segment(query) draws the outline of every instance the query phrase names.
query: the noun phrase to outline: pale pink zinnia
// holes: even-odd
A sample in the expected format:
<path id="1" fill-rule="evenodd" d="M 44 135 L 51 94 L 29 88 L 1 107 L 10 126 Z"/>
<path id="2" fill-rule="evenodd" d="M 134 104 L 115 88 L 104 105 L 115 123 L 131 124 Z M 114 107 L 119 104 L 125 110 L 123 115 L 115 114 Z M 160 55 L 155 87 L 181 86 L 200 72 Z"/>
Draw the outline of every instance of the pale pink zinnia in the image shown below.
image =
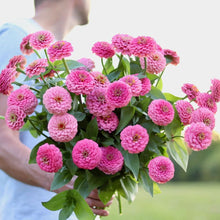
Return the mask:
<path id="1" fill-rule="evenodd" d="M 22 128 L 25 122 L 24 121 L 24 117 L 25 119 L 26 115 L 22 109 L 18 106 L 14 105 L 8 107 L 5 115 L 5 119 L 7 126 L 13 130 L 18 130 Z"/>
<path id="2" fill-rule="evenodd" d="M 75 136 L 77 132 L 78 126 L 76 118 L 72 115 L 68 113 L 64 113 L 66 114 L 58 115 L 53 115 L 49 121 L 48 126 L 48 130 L 50 135 L 52 139 L 58 142 L 68 142 L 72 140 Z"/>
<path id="3" fill-rule="evenodd" d="M 175 170 L 174 165 L 171 160 L 167 157 L 163 156 L 158 156 L 150 160 L 150 161 L 148 165 L 149 173 L 150 178 L 155 182 L 160 183 L 158 184 L 163 184 L 171 180 L 174 176 L 174 174 Z"/>
<path id="4" fill-rule="evenodd" d="M 30 78 L 36 75 L 40 75 L 40 74 L 45 72 L 46 70 L 47 65 L 48 67 L 47 59 L 45 59 L 41 58 L 43 59 L 38 59 L 34 61 L 30 64 L 27 66 L 26 71 L 27 76 Z"/>
<path id="5" fill-rule="evenodd" d="M 44 31 L 39 31 L 32 34 L 29 41 L 30 45 L 35 49 L 40 50 L 40 49 L 44 49 L 48 48 L 50 44 L 54 41 L 55 37 L 54 36 L 51 32 L 47 31 L 42 30 Z"/>
<path id="6" fill-rule="evenodd" d="M 55 44 L 50 45 L 47 51 L 47 52 L 49 56 L 50 61 L 54 62 L 56 60 L 60 60 L 67 57 L 71 56 L 71 54 L 73 51 L 73 47 L 70 42 L 64 41 L 58 41 L 54 43 Z"/>
<path id="7" fill-rule="evenodd" d="M 96 72 L 91 72 L 89 73 L 93 76 L 95 85 L 93 86 L 98 87 L 106 88 L 110 83 L 109 79 L 103 74 L 101 72 L 95 71 Z"/>
<path id="8" fill-rule="evenodd" d="M 214 79 L 211 81 L 212 85 L 210 88 L 211 92 L 211 95 L 215 101 L 216 102 L 220 102 L 220 80 L 216 79 Z"/>
<path id="9" fill-rule="evenodd" d="M 120 134 L 121 144 L 122 147 L 130 153 L 133 154 L 139 153 L 144 151 L 148 143 L 149 139 L 149 137 L 148 133 L 146 129 L 140 125 L 136 124 L 137 125 L 130 125 L 124 128 Z"/>
<path id="10" fill-rule="evenodd" d="M 180 119 L 184 126 L 185 125 L 186 125 L 190 123 L 190 121 L 192 113 L 194 110 L 193 106 L 187 101 L 183 100 L 178 100 L 176 103 L 176 109 L 180 118 Z"/>
<path id="11" fill-rule="evenodd" d="M 15 68 L 15 70 L 18 66 L 20 69 L 24 69 L 25 67 L 26 62 L 27 62 L 25 57 L 22 55 L 17 55 L 19 56 L 15 56 L 10 59 L 8 65 L 5 67 L 10 68 Z"/>
<path id="12" fill-rule="evenodd" d="M 38 101 L 34 93 L 30 90 L 28 86 L 23 85 L 18 89 L 14 91 L 9 95 L 8 100 L 8 106 L 15 105 L 20 107 L 25 113 L 25 114 L 29 115 L 33 113 L 36 107 L 37 107 Z"/>
<path id="13" fill-rule="evenodd" d="M 92 50 L 92 52 L 96 54 L 98 56 L 102 58 L 106 58 L 107 59 L 112 57 L 113 55 L 114 57 L 115 52 L 113 47 L 110 43 L 103 41 L 99 42 L 97 42 L 93 45 Z"/>
<path id="14" fill-rule="evenodd" d="M 174 65 L 178 65 L 180 61 L 180 58 L 175 51 L 168 49 L 164 49 L 163 52 L 165 57 L 169 58 L 171 61 L 170 63 Z"/>
<path id="15" fill-rule="evenodd" d="M 81 69 L 89 71 L 92 71 L 95 67 L 95 63 L 92 59 L 88 58 L 82 58 L 76 61 L 84 65 L 85 66 L 81 67 L 80 67 L 76 69 Z"/>
<path id="16" fill-rule="evenodd" d="M 106 116 L 102 116 L 96 117 L 99 130 L 103 130 L 108 132 L 110 133 L 116 130 L 118 126 L 119 122 L 119 120 L 117 116 L 113 111 L 111 114 Z"/>
<path id="17" fill-rule="evenodd" d="M 62 168 L 63 164 L 63 159 L 62 154 L 59 148 L 52 144 L 44 143 L 46 144 L 41 145 L 38 150 L 37 152 L 36 161 L 39 167 L 44 171 L 52 173 L 52 172 L 56 172 Z"/>
<path id="18" fill-rule="evenodd" d="M 132 94 L 130 86 L 129 86 L 125 83 L 121 81 L 115 81 L 108 86 L 107 91 L 107 98 L 110 102 L 111 104 L 117 108 L 120 108 L 126 106 L 130 101 L 132 97 Z"/>
<path id="19" fill-rule="evenodd" d="M 125 76 L 119 79 L 119 81 L 120 81 L 124 82 L 130 86 L 132 94 L 132 96 L 139 96 L 142 89 L 142 84 L 138 77 L 134 75 L 129 75 Z"/>
<path id="20" fill-rule="evenodd" d="M 91 170 L 98 166 L 98 165 L 100 162 L 102 155 L 102 151 L 101 149 L 95 141 L 87 139 L 83 139 L 83 140 L 78 141 L 75 145 L 72 152 L 72 157 L 73 161 L 77 167 L 84 169 L 88 169 Z"/>
<path id="21" fill-rule="evenodd" d="M 84 70 L 72 70 L 68 76 L 67 76 L 66 80 L 66 84 L 69 91 L 76 94 L 77 95 L 82 94 L 86 95 L 90 93 L 93 90 L 94 86 L 94 79 L 89 72 L 88 72 Z"/>
<path id="22" fill-rule="evenodd" d="M 117 52 L 121 53 L 121 54 L 130 56 L 131 54 L 129 47 L 131 40 L 133 40 L 133 37 L 127 34 L 116 34 L 116 35 L 112 37 L 112 44 L 116 51 Z"/>
<path id="23" fill-rule="evenodd" d="M 86 107 L 88 108 L 89 112 L 95 116 L 106 116 L 110 114 L 115 108 L 109 101 L 106 96 L 107 90 L 106 88 L 100 88 L 96 87 L 96 89 L 95 87 L 91 93 L 87 95 L 86 100 Z"/>
<path id="24" fill-rule="evenodd" d="M 182 90 L 187 96 L 190 101 L 195 100 L 199 93 L 199 91 L 197 87 L 193 84 L 189 83 L 185 83 L 181 88 Z"/>
<path id="25" fill-rule="evenodd" d="M 135 38 L 130 42 L 129 47 L 130 51 L 132 55 L 139 57 L 146 57 L 150 55 L 156 51 L 157 44 L 155 40 L 153 38 L 146 36 L 139 36 Z"/>
<path id="26" fill-rule="evenodd" d="M 202 122 L 196 122 L 198 123 L 193 123 L 185 130 L 184 139 L 187 144 L 192 150 L 197 151 L 204 150 L 208 148 L 211 144 L 212 140 L 212 130 Z"/>
<path id="27" fill-rule="evenodd" d="M 202 107 L 200 108 L 199 108 L 194 111 L 193 112 L 191 116 L 191 118 L 190 123 L 203 122 L 206 126 L 210 127 L 211 130 L 213 130 L 215 126 L 215 116 L 213 112 L 207 108 L 203 107 Z"/>
<path id="28" fill-rule="evenodd" d="M 72 108 L 71 107 L 72 99 L 68 91 L 62 87 L 58 86 L 54 86 L 56 87 L 52 87 L 47 90 L 46 91 L 43 96 L 43 103 L 48 112 L 52 114 L 63 114 Z"/>
<path id="29" fill-rule="evenodd" d="M 97 168 L 103 172 L 108 175 L 113 175 L 121 170 L 123 166 L 124 160 L 124 159 L 121 152 L 116 148 L 113 147 L 113 146 L 110 146 L 106 147 L 101 147 L 102 153 L 101 161 L 100 162 L 97 167 Z"/>
<path id="30" fill-rule="evenodd" d="M 148 73 L 155 74 L 157 74 L 163 71 L 166 65 L 166 60 L 162 53 L 158 52 L 156 52 L 152 54 L 147 57 L 147 69 L 146 69 Z"/>
<path id="31" fill-rule="evenodd" d="M 212 95 L 207 93 L 200 93 L 196 98 L 197 103 L 199 107 L 205 107 L 212 111 L 214 113 L 218 112 L 217 111 L 217 105 Z"/>
<path id="32" fill-rule="evenodd" d="M 155 124 L 162 126 L 165 126 L 169 124 L 173 121 L 174 115 L 174 110 L 172 105 L 168 101 L 161 99 L 156 99 L 151 102 L 148 108 L 148 114 L 149 116 Z"/>
<path id="33" fill-rule="evenodd" d="M 31 45 L 30 44 L 30 39 L 32 34 L 30 34 L 28 35 L 23 38 L 21 43 L 20 44 L 20 48 L 21 52 L 25 55 L 29 55 L 33 53 L 34 51 Z"/>

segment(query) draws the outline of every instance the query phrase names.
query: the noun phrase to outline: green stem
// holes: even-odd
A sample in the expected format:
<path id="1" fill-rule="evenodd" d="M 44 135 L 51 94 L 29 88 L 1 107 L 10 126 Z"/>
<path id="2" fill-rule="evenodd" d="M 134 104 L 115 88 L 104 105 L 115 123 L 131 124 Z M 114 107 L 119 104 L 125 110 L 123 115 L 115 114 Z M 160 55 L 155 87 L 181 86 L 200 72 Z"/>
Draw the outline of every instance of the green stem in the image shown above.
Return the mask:
<path id="1" fill-rule="evenodd" d="M 17 66 L 16 71 L 21 73 L 25 75 L 27 74 L 23 71 L 23 70 L 18 67 Z"/>
<path id="2" fill-rule="evenodd" d="M 160 81 L 165 70 L 165 68 L 160 75 L 155 86 L 156 87 L 157 87 Z"/>
<path id="3" fill-rule="evenodd" d="M 123 58 L 123 54 L 121 54 L 119 58 L 119 62 L 118 67 L 118 69 L 121 64 Z"/>
<path id="4" fill-rule="evenodd" d="M 44 49 L 44 52 L 47 59 L 48 63 L 51 68 L 53 68 L 53 66 L 50 60 L 49 59 L 46 49 Z"/>
<path id="5" fill-rule="evenodd" d="M 5 117 L 0 115 L 0 119 L 3 119 L 4 121 Z"/>
<path id="6" fill-rule="evenodd" d="M 118 201 L 119 214 L 122 214 L 122 209 L 121 198 L 119 192 L 117 192 L 117 196 L 116 197 Z"/>
<path id="7" fill-rule="evenodd" d="M 39 57 L 38 58 L 42 59 L 41 58 L 41 57 L 39 53 L 38 54 L 37 50 L 34 49 L 35 54 Z"/>
<path id="8" fill-rule="evenodd" d="M 28 86 L 30 89 L 36 92 L 40 93 L 40 90 L 36 89 L 32 87 Z M 23 84 L 16 82 L 12 82 L 12 84 L 14 84 L 18 86 L 22 86 Z"/>
<path id="9" fill-rule="evenodd" d="M 146 74 L 147 70 L 147 61 L 145 56 L 144 58 L 144 74 Z"/>
<path id="10" fill-rule="evenodd" d="M 69 75 L 70 72 L 66 62 L 64 58 L 63 57 L 62 61 L 66 70 L 66 71 Z"/>
<path id="11" fill-rule="evenodd" d="M 172 136 L 172 139 L 171 140 L 175 138 L 185 138 L 182 136 L 177 136 L 179 135 L 175 136 Z"/>
<path id="12" fill-rule="evenodd" d="M 103 60 L 103 58 L 101 58 L 101 63 L 104 71 L 104 75 L 107 75 L 107 70 L 106 72 L 105 66 Z"/>

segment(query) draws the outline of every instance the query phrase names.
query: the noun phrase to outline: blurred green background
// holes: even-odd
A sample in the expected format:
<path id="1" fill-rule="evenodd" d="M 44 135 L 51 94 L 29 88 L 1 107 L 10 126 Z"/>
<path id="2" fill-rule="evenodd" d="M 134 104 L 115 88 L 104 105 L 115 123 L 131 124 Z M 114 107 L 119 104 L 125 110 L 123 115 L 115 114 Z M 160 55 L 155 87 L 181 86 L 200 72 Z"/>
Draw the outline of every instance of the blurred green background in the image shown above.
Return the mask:
<path id="1" fill-rule="evenodd" d="M 175 177 L 168 183 L 159 185 L 161 193 L 152 197 L 142 189 L 140 187 L 136 199 L 132 204 L 128 204 L 127 200 L 122 199 L 122 214 L 119 216 L 118 203 L 116 198 L 110 208 L 108 208 L 110 215 L 101 219 L 106 220 L 183 220 L 220 220 L 220 135 L 214 132 L 212 144 L 208 149 L 198 152 L 194 152 L 190 151 L 190 154 L 187 172 L 186 173 L 175 163 Z"/>

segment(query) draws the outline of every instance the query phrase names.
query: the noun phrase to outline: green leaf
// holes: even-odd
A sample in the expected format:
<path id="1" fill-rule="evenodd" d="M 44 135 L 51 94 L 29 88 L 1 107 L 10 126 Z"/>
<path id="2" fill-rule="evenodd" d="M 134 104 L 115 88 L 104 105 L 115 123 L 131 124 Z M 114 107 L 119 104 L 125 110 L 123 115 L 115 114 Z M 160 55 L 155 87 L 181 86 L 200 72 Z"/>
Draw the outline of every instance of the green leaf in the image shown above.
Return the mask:
<path id="1" fill-rule="evenodd" d="M 153 190 L 154 186 L 153 188 L 153 182 L 149 176 L 149 175 L 146 169 L 141 169 L 140 172 L 140 180 L 143 187 L 146 192 L 151 193 L 149 194 L 153 197 L 154 192 Z"/>
<path id="2" fill-rule="evenodd" d="M 82 112 L 77 112 L 79 111 L 75 112 L 73 111 L 69 113 L 71 114 L 75 117 L 77 121 L 83 121 L 85 119 L 86 115 L 86 114 Z"/>
<path id="3" fill-rule="evenodd" d="M 107 204 L 111 199 L 115 191 L 115 189 L 111 181 L 109 179 L 108 183 L 101 186 L 98 191 L 99 197 L 104 204 Z"/>
<path id="4" fill-rule="evenodd" d="M 112 82 L 117 79 L 118 79 L 119 75 L 121 74 L 121 70 L 120 69 L 116 69 L 114 70 L 107 75 L 107 79 L 108 78 L 110 82 Z"/>
<path id="5" fill-rule="evenodd" d="M 121 61 L 124 68 L 126 72 L 126 73 L 130 74 L 130 63 L 124 56 Z"/>
<path id="6" fill-rule="evenodd" d="M 114 70 L 113 61 L 112 63 L 112 58 L 108 58 L 106 61 L 104 67 L 105 65 L 105 69 L 107 73 L 103 72 L 104 75 L 107 75 Z"/>
<path id="7" fill-rule="evenodd" d="M 68 159 L 67 159 L 65 163 L 70 172 L 71 172 L 72 176 L 74 176 L 78 168 L 73 162 L 72 158 Z"/>
<path id="8" fill-rule="evenodd" d="M 167 65 L 173 61 L 173 57 L 170 55 L 166 55 L 164 56 L 166 59 L 166 65 Z"/>
<path id="9" fill-rule="evenodd" d="M 130 74 L 135 74 L 143 72 L 143 71 L 140 65 L 137 61 L 131 61 L 130 64 Z"/>
<path id="10" fill-rule="evenodd" d="M 175 96 L 172 94 L 168 93 L 164 93 L 164 95 L 167 101 L 169 101 L 173 103 L 175 103 L 177 101 L 183 99 L 180 97 Z"/>
<path id="11" fill-rule="evenodd" d="M 75 69 L 81 67 L 85 67 L 84 65 L 76 61 L 72 60 L 66 60 L 67 65 L 70 70 Z M 53 63 L 55 67 L 56 70 L 59 71 L 64 71 L 66 70 L 64 65 L 62 61 L 60 60 L 58 60 Z"/>
<path id="12" fill-rule="evenodd" d="M 135 108 L 131 106 L 127 106 L 122 108 L 121 107 L 120 121 L 118 127 L 116 131 L 116 135 L 121 132 L 122 129 L 126 126 L 127 126 L 130 121 L 133 117 L 135 112 Z"/>
<path id="13" fill-rule="evenodd" d="M 97 120 L 98 119 L 94 118 L 88 123 L 86 130 L 86 134 L 88 138 L 97 138 L 98 132 L 98 127 Z"/>
<path id="14" fill-rule="evenodd" d="M 82 172 L 77 178 L 74 184 L 74 189 L 75 189 L 85 198 L 89 195 L 92 189 L 90 189 L 86 176 L 87 175 L 83 175 Z"/>
<path id="15" fill-rule="evenodd" d="M 152 85 L 151 90 L 147 95 L 151 97 L 153 100 L 156 99 L 162 99 L 166 100 L 166 99 L 163 93 L 157 88 L 153 86 Z"/>
<path id="16" fill-rule="evenodd" d="M 168 151 L 172 157 L 180 166 L 186 173 L 188 162 L 189 157 L 187 149 L 182 139 L 180 138 L 175 138 L 167 142 L 167 145 Z"/>
<path id="17" fill-rule="evenodd" d="M 64 220 L 68 219 L 68 217 L 72 214 L 75 207 L 75 205 L 73 204 L 69 204 L 69 205 L 61 209 L 61 211 L 59 213 L 59 220 Z"/>

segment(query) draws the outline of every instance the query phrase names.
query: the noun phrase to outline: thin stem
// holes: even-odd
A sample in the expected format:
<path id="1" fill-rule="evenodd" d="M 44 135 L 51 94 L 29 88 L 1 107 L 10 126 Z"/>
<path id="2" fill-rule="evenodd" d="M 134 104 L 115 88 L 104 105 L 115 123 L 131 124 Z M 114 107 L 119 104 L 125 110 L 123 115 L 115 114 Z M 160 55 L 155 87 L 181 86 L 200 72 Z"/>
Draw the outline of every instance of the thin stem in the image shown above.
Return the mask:
<path id="1" fill-rule="evenodd" d="M 118 67 L 119 67 L 123 58 L 123 54 L 121 54 L 119 60 L 119 62 Z"/>
<path id="2" fill-rule="evenodd" d="M 103 58 L 101 58 L 101 63 L 104 71 L 104 75 L 107 75 L 107 73 L 104 63 Z"/>
<path id="3" fill-rule="evenodd" d="M 48 84 L 45 80 L 42 74 L 40 74 L 40 76 L 42 80 L 47 87 L 48 88 L 49 88 Z"/>
<path id="4" fill-rule="evenodd" d="M 20 68 L 18 67 L 17 66 L 16 71 L 21 73 L 25 75 L 27 74 Z"/>
<path id="5" fill-rule="evenodd" d="M 5 117 L 0 115 L 0 119 L 3 119 L 4 121 Z"/>
<path id="6" fill-rule="evenodd" d="M 147 67 L 147 61 L 145 56 L 144 58 L 144 72 L 146 75 Z"/>
<path id="7" fill-rule="evenodd" d="M 39 57 L 38 58 L 42 59 L 41 58 L 41 57 L 39 53 L 38 54 L 37 50 L 34 49 L 35 54 Z"/>
<path id="8" fill-rule="evenodd" d="M 36 89 L 32 87 L 28 86 L 30 89 L 36 92 L 40 93 L 40 90 Z M 14 84 L 18 86 L 22 86 L 23 84 L 16 82 L 12 82 L 12 84 Z"/>
<path id="9" fill-rule="evenodd" d="M 185 138 L 183 136 L 179 135 L 175 136 L 172 136 L 172 139 L 177 138 Z"/>
<path id="10" fill-rule="evenodd" d="M 116 197 L 118 202 L 119 214 L 122 214 L 122 209 L 121 198 L 119 192 L 117 192 L 117 196 Z"/>
<path id="11" fill-rule="evenodd" d="M 69 74 L 70 72 L 66 62 L 64 58 L 62 60 L 67 73 Z"/>
<path id="12" fill-rule="evenodd" d="M 160 81 L 165 70 L 165 68 L 160 75 L 158 79 L 155 87 L 157 87 Z"/>

